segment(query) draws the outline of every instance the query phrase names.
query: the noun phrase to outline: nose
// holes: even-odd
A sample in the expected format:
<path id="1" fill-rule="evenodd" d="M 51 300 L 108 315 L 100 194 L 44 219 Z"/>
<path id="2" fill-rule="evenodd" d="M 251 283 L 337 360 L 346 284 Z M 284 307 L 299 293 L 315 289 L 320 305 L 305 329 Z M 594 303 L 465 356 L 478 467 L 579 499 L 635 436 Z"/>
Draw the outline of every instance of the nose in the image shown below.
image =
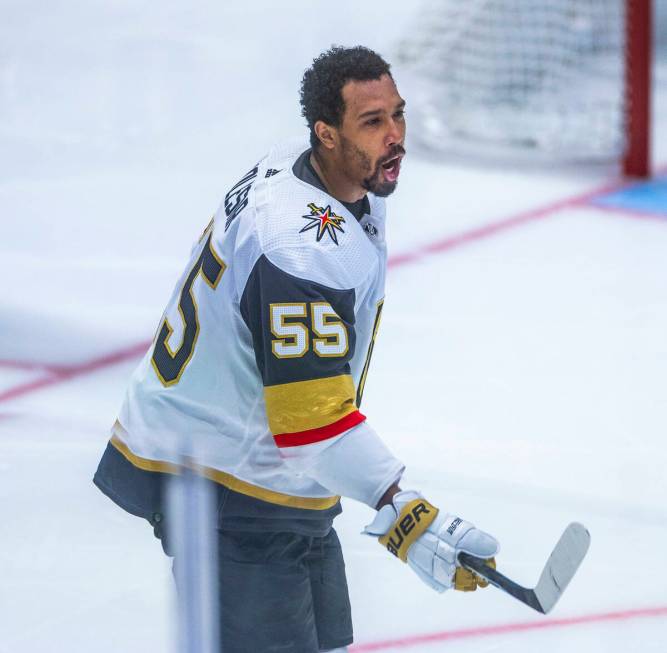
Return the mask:
<path id="1" fill-rule="evenodd" d="M 402 123 L 399 124 L 399 122 L 392 118 L 391 118 L 389 122 L 389 127 L 387 132 L 385 136 L 385 146 L 388 147 L 398 144 L 402 142 L 403 134 L 403 130 Z"/>

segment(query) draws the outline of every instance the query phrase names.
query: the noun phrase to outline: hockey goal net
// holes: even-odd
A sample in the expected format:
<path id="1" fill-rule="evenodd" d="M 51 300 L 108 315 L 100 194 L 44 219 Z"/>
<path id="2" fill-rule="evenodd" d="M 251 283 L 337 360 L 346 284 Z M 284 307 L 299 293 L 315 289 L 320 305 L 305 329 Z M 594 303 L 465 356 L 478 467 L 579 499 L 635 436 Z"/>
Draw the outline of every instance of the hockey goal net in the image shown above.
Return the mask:
<path id="1" fill-rule="evenodd" d="M 550 160 L 620 160 L 627 175 L 646 176 L 649 168 L 650 40 L 650 0 L 430 0 L 422 3 L 412 29 L 399 46 L 398 59 L 414 82 L 419 126 L 414 135 L 428 148 L 470 152 L 521 152 L 546 156 Z"/>

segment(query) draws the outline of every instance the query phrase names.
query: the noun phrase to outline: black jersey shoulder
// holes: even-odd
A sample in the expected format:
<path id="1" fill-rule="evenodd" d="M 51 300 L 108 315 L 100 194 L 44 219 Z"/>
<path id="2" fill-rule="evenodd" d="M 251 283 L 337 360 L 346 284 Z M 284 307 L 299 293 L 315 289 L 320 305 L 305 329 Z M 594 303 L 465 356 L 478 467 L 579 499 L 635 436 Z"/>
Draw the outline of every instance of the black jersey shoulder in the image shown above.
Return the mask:
<path id="1" fill-rule="evenodd" d="M 337 289 L 289 274 L 272 263 L 266 256 L 262 254 L 253 267 L 240 302 L 241 315 L 252 335 L 255 358 L 265 386 L 330 377 L 350 373 L 349 362 L 354 355 L 356 344 L 355 321 L 355 289 Z M 271 343 L 280 335 L 275 333 L 275 321 L 272 317 L 272 307 L 289 305 L 303 307 L 302 316 L 289 319 L 302 324 L 310 335 L 317 331 L 313 321 L 312 306 L 327 304 L 335 314 L 335 320 L 339 321 L 345 331 L 347 340 L 347 350 L 339 356 L 331 357 L 319 356 L 310 345 L 303 354 L 294 358 L 276 356 Z"/>

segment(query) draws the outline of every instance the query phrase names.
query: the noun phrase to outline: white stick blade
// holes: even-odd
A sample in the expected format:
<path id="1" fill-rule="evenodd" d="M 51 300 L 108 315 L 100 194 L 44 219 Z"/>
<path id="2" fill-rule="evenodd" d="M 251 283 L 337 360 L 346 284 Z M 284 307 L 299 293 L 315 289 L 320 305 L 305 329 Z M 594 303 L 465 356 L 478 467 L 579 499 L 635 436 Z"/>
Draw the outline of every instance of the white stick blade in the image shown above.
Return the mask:
<path id="1" fill-rule="evenodd" d="M 590 535 L 588 531 L 582 524 L 574 522 L 566 528 L 550 556 L 534 591 L 545 614 L 552 609 L 575 574 L 586 554 L 590 544 Z"/>

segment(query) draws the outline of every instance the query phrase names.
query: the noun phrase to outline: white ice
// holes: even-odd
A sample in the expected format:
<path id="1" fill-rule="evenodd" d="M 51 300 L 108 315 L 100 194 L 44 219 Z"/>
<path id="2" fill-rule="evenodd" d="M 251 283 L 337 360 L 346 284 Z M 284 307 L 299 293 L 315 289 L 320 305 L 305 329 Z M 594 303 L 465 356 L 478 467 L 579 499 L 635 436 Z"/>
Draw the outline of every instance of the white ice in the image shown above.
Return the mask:
<path id="1" fill-rule="evenodd" d="M 364 399 L 364 413 L 408 467 L 404 485 L 421 489 L 433 502 L 478 524 L 501 539 L 500 568 L 521 583 L 532 584 L 564 526 L 571 520 L 581 520 L 592 532 L 591 552 L 552 616 L 562 619 L 663 607 L 662 616 L 613 620 L 383 649 L 426 651 L 664 651 L 667 646 L 667 506 L 667 372 L 667 219 L 640 219 L 579 206 L 391 269 L 383 322 Z M 313 57 L 332 43 L 369 45 L 388 55 L 410 16 L 411 3 L 302 2 L 284 3 L 77 1 L 4 3 L 0 32 L 0 360 L 71 366 L 149 339 L 193 241 L 207 223 L 226 189 L 272 142 L 306 134 L 298 107 L 298 80 Z M 169 565 L 146 523 L 122 512 L 92 486 L 91 480 L 135 360 L 129 360 L 0 402 L 0 653 L 167 651 L 174 636 L 173 591 Z M 436 162 L 410 152 L 410 142 L 398 190 L 388 202 L 392 256 L 595 188 L 616 178 L 612 167 L 543 169 Z M 348 501 L 337 525 L 346 555 L 357 643 L 516 623 L 550 621 L 492 588 L 473 594 L 435 594 L 360 531 L 371 516 L 370 509 Z M 666 77 L 658 69 L 654 161 L 667 163 L 667 121 L 660 111 Z M 43 370 L 0 366 L 0 393 L 43 377 Z"/>

